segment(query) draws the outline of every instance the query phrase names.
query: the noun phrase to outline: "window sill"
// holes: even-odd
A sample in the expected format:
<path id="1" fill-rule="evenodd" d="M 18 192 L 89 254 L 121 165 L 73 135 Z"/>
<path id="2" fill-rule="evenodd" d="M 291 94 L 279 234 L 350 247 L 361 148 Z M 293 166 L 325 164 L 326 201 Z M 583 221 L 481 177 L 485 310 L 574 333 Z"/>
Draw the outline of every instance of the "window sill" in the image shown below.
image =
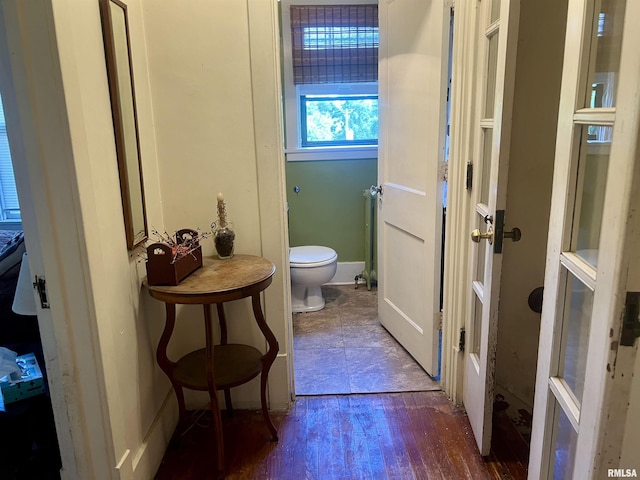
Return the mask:
<path id="1" fill-rule="evenodd" d="M 22 224 L 21 220 L 13 219 L 11 220 L 0 220 L 0 230 L 22 230 Z"/>
<path id="2" fill-rule="evenodd" d="M 286 161 L 307 161 L 330 160 L 370 159 L 376 159 L 378 156 L 378 146 L 352 146 L 342 147 L 313 147 L 301 149 L 285 149 Z"/>

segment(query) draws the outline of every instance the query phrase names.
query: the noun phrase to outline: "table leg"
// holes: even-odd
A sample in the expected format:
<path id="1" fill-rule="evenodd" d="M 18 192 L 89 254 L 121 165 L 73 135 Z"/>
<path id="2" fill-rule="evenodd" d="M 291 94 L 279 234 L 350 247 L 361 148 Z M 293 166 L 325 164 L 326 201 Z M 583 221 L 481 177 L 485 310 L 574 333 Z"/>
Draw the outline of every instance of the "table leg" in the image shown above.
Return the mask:
<path id="1" fill-rule="evenodd" d="M 225 346 L 228 342 L 228 338 L 226 317 L 224 309 L 224 305 L 221 303 L 216 304 L 217 310 L 218 319 L 220 327 L 220 343 Z M 233 416 L 233 407 L 231 401 L 230 389 L 224 389 L 225 404 L 228 418 Z"/>
<path id="2" fill-rule="evenodd" d="M 170 361 L 167 355 L 167 347 L 175 327 L 176 315 L 176 308 L 175 304 L 166 303 L 166 315 L 165 326 L 157 348 L 156 355 L 157 361 L 160 367 L 167 376 L 171 382 L 177 398 L 179 410 L 179 422 L 182 423 L 185 419 L 185 406 L 183 390 L 181 386 L 174 382 L 173 377 L 173 369 L 177 363 Z"/>
<path id="3" fill-rule="evenodd" d="M 215 456 L 217 471 L 220 473 L 224 471 L 224 453 L 222 425 L 215 381 L 214 351 L 212 324 L 210 305 L 204 305 L 204 314 L 206 342 L 206 359 L 207 381 L 207 388 L 210 398 L 210 406 L 212 414 L 216 438 L 216 458 Z"/>
<path id="4" fill-rule="evenodd" d="M 264 336 L 267 341 L 269 348 L 263 358 L 263 362 L 261 376 L 261 400 L 263 416 L 272 436 L 272 441 L 278 441 L 277 431 L 270 418 L 267 404 L 266 391 L 268 375 L 271 366 L 275 360 L 279 348 L 277 340 L 275 336 L 268 326 L 266 322 L 262 311 L 260 299 L 260 294 L 258 293 L 252 295 L 252 302 L 253 312 L 257 323 Z"/>
<path id="5" fill-rule="evenodd" d="M 226 317 L 224 309 L 224 305 L 221 303 L 216 304 L 218 318 L 220 329 L 220 343 L 223 345 L 227 344 L 228 340 L 227 326 Z"/>

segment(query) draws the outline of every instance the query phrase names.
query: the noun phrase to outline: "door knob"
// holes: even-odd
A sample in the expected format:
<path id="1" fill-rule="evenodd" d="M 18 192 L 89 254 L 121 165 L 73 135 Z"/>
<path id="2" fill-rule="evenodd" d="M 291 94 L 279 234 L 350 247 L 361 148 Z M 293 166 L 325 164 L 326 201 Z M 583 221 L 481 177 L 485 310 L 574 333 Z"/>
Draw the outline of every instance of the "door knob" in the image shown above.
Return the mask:
<path id="1" fill-rule="evenodd" d="M 522 235 L 520 229 L 516 227 L 515 227 L 510 231 L 508 231 L 504 232 L 504 238 L 508 238 L 512 240 L 513 242 L 517 242 L 520 241 Z"/>
<path id="2" fill-rule="evenodd" d="M 377 195 L 381 197 L 383 194 L 383 189 L 382 185 L 379 186 L 373 185 L 370 188 L 370 193 L 372 197 L 375 197 Z"/>
<path id="3" fill-rule="evenodd" d="M 490 245 L 494 242 L 493 241 L 494 232 L 492 227 L 488 227 L 490 228 L 486 231 L 488 232 L 483 233 L 478 229 L 473 230 L 471 234 L 471 238 L 473 242 L 478 243 L 479 243 L 481 239 L 487 239 Z"/>

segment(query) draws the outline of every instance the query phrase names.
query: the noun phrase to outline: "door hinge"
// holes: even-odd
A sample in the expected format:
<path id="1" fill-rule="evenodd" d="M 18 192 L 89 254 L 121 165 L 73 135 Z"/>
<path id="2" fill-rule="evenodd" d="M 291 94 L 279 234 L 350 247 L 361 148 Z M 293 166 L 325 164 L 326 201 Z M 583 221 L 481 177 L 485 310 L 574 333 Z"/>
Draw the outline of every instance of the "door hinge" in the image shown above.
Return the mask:
<path id="1" fill-rule="evenodd" d="M 466 175 L 466 187 L 467 191 L 472 189 L 473 179 L 473 164 L 469 162 L 468 164 L 467 162 Z"/>
<path id="2" fill-rule="evenodd" d="M 633 346 L 636 338 L 640 337 L 640 292 L 627 292 L 625 306 L 620 344 L 623 346 Z"/>
<path id="3" fill-rule="evenodd" d="M 37 291 L 39 296 L 42 309 L 49 309 L 50 307 L 48 300 L 46 286 L 46 281 L 44 277 L 35 276 L 35 280 L 33 286 Z"/>
<path id="4" fill-rule="evenodd" d="M 448 180 L 448 162 L 444 161 L 445 162 L 440 162 L 439 169 L 439 179 L 445 182 L 449 181 Z"/>
<path id="5" fill-rule="evenodd" d="M 460 352 L 463 352 L 465 348 L 465 329 L 461 327 L 460 332 L 459 339 L 459 343 L 458 347 Z"/>

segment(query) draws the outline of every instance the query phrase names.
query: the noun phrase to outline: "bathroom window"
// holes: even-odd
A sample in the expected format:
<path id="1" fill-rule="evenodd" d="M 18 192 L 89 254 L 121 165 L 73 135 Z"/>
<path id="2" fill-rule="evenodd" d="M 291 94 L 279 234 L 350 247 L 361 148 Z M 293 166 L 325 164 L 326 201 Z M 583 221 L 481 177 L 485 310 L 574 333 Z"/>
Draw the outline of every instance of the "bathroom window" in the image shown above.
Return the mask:
<path id="1" fill-rule="evenodd" d="M 284 99 L 286 150 L 288 160 L 309 160 L 359 158 L 372 158 L 377 156 L 378 128 L 378 11 L 377 4 L 355 0 L 318 5 L 318 0 L 282 0 L 282 10 Z"/>
<path id="2" fill-rule="evenodd" d="M 348 94 L 330 93 L 309 93 L 305 92 L 299 94 L 300 104 L 301 147 L 361 145 L 376 145 L 378 136 L 378 98 L 376 93 L 352 93 Z"/>

